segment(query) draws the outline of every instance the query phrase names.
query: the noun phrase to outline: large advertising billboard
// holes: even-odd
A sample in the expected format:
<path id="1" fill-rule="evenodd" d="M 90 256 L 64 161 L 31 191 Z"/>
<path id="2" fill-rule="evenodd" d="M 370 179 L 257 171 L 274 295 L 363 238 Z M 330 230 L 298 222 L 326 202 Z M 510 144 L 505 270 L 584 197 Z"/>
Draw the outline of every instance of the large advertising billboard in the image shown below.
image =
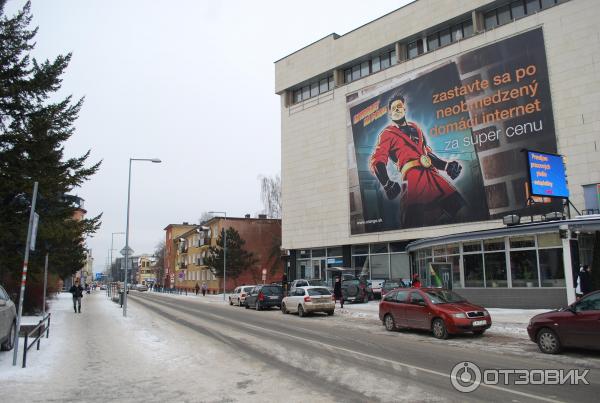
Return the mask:
<path id="1" fill-rule="evenodd" d="M 556 140 L 542 28 L 538 28 L 445 60 L 432 67 L 390 79 L 347 96 L 347 112 L 351 234 L 355 234 L 485 220 L 525 210 L 528 215 L 560 209 L 560 201 L 553 200 L 546 204 L 530 204 L 529 174 L 523 150 L 530 149 L 556 154 Z"/>

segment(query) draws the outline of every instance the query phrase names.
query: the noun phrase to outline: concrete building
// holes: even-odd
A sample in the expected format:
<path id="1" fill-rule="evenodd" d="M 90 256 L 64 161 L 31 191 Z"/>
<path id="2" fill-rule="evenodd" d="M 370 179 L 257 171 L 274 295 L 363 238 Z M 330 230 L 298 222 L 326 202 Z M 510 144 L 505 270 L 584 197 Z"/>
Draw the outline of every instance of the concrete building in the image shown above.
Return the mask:
<path id="1" fill-rule="evenodd" d="M 478 0 L 418 0 L 345 34 L 331 34 L 275 62 L 275 92 L 281 96 L 283 225 L 282 246 L 289 252 L 288 277 L 328 278 L 332 267 L 345 266 L 374 279 L 389 278 L 408 280 L 417 272 L 426 284 L 449 286 L 473 301 L 499 307 L 556 307 L 574 300 L 575 277 L 580 263 L 591 264 L 593 243 L 600 229 L 598 210 L 600 173 L 600 66 L 595 59 L 600 52 L 599 7 L 594 0 L 534 0 L 500 1 Z"/>
<path id="2" fill-rule="evenodd" d="M 167 288 L 175 288 L 176 278 L 178 274 L 176 265 L 177 251 L 175 241 L 184 233 L 196 227 L 195 225 L 191 225 L 187 222 L 183 222 L 182 224 L 170 224 L 164 228 L 165 232 L 165 246 L 164 269 L 164 279 L 158 279 L 161 285 Z"/>

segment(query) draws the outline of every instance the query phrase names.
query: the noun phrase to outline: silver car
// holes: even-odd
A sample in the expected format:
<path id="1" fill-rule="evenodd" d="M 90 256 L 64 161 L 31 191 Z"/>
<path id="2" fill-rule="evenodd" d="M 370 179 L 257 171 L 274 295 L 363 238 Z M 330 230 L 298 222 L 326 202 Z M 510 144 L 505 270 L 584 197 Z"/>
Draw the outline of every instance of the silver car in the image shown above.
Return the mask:
<path id="1" fill-rule="evenodd" d="M 327 288 L 320 286 L 307 286 L 303 287 L 298 287 L 286 297 L 282 301 L 281 309 L 284 314 L 295 312 L 297 312 L 300 317 L 305 317 L 308 313 L 317 312 L 324 312 L 328 315 L 333 315 L 335 308 L 335 300 L 332 294 Z"/>
<path id="2" fill-rule="evenodd" d="M 243 306 L 245 302 L 246 297 L 248 293 L 251 289 L 255 287 L 255 285 L 247 285 L 243 286 L 237 286 L 229 297 L 229 305 Z"/>
<path id="3" fill-rule="evenodd" d="M 16 331 L 16 308 L 15 306 L 2 286 L 0 286 L 0 349 L 4 351 L 12 350 Z"/>

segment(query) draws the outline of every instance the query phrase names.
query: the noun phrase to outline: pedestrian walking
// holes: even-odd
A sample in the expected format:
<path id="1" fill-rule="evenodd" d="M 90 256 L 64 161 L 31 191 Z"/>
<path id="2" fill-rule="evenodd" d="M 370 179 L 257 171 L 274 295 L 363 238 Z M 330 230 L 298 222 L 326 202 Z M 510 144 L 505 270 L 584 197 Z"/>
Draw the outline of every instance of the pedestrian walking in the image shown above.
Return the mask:
<path id="1" fill-rule="evenodd" d="M 202 295 L 205 296 L 208 289 L 208 287 L 206 283 L 203 283 L 202 288 L 201 286 L 202 291 Z"/>
<path id="2" fill-rule="evenodd" d="M 81 301 L 83 297 L 83 293 L 84 289 L 80 284 L 78 278 L 69 290 L 70 293 L 72 293 L 73 303 L 74 312 L 77 313 L 81 313 Z"/>
<path id="3" fill-rule="evenodd" d="M 196 297 L 199 293 L 200 289 L 200 285 L 197 283 L 196 282 L 195 289 L 195 291 Z"/>
<path id="4" fill-rule="evenodd" d="M 587 264 L 581 266 L 578 278 L 578 284 L 579 296 L 584 296 L 594 290 L 592 288 L 591 267 Z M 577 294 L 577 289 L 576 292 Z"/>
<path id="5" fill-rule="evenodd" d="M 338 299 L 340 302 L 341 308 L 343 308 L 344 302 L 341 284 L 340 277 L 336 277 L 335 279 L 334 290 L 334 296 L 337 303 Z"/>

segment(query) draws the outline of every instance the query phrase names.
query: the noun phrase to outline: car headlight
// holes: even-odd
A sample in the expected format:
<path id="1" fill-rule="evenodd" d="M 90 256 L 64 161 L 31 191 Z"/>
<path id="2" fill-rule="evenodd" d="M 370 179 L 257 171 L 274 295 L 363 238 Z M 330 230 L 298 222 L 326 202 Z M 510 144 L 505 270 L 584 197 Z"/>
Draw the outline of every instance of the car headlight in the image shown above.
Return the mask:
<path id="1" fill-rule="evenodd" d="M 465 313 L 454 313 L 450 315 L 454 317 L 457 318 L 465 318 L 467 317 Z"/>
<path id="2" fill-rule="evenodd" d="M 484 312 L 484 316 L 486 317 L 490 317 L 490 315 L 488 311 L 484 309 L 483 312 Z"/>

